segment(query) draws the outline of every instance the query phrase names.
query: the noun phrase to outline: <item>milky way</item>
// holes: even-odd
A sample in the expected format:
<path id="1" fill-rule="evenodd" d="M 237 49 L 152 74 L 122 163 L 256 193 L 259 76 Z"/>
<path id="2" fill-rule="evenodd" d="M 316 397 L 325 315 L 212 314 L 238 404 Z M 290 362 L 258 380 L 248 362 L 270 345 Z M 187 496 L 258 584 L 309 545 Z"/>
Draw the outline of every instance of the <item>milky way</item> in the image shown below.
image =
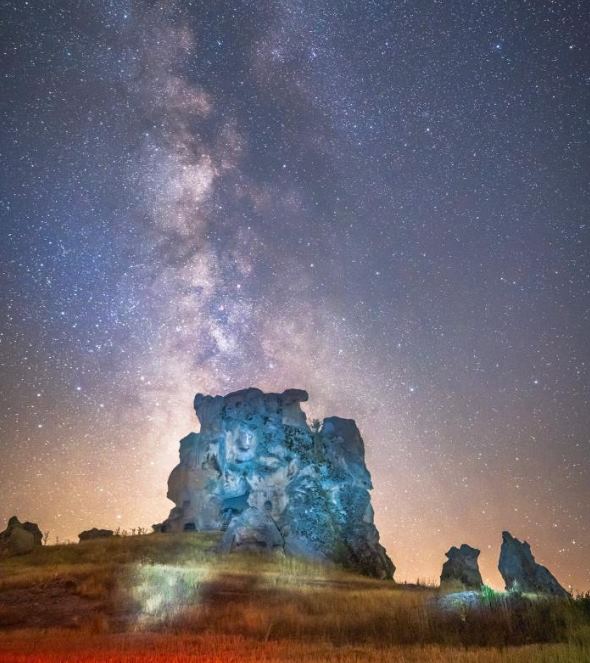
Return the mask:
<path id="1" fill-rule="evenodd" d="M 234 2 L 19 2 L 2 3 L 2 265 L 0 519 L 16 513 L 65 540 L 90 527 L 147 527 L 167 515 L 166 479 L 176 460 L 178 439 L 197 426 L 191 406 L 194 392 L 224 393 L 252 385 L 277 392 L 292 386 L 310 391 L 308 415 L 355 417 L 363 433 L 373 479 L 376 519 L 400 579 L 437 579 L 446 549 L 464 542 L 481 548 L 483 578 L 498 586 L 497 559 L 503 528 L 530 541 L 538 558 L 565 584 L 580 590 L 590 588 L 590 420 L 588 367 L 590 288 L 588 252 L 590 67 L 586 39 L 590 25 L 586 3 L 252 1 Z"/>

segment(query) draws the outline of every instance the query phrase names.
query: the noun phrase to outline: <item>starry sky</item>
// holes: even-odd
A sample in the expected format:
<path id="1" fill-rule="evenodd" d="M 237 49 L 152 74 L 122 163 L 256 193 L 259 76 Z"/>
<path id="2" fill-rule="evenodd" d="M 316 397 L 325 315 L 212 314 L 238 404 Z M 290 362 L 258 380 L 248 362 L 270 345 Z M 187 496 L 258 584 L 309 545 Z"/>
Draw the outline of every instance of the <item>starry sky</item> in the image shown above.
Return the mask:
<path id="1" fill-rule="evenodd" d="M 590 60 L 587 43 L 590 23 L 587 3 L 574 1 L 334 0 L 153 1 L 149 0 L 3 0 L 1 6 L 1 141 L 0 520 L 17 513 L 63 541 L 90 527 L 147 527 L 167 516 L 166 479 L 177 458 L 179 438 L 199 427 L 191 407 L 195 392 L 224 393 L 253 385 L 273 392 L 295 387 L 309 390 L 308 415 L 355 417 L 365 439 L 377 523 L 401 580 L 437 579 L 447 548 L 465 542 L 480 548 L 483 579 L 500 586 L 496 567 L 503 528 L 530 542 L 534 553 L 568 587 L 590 590 L 589 181 Z"/>

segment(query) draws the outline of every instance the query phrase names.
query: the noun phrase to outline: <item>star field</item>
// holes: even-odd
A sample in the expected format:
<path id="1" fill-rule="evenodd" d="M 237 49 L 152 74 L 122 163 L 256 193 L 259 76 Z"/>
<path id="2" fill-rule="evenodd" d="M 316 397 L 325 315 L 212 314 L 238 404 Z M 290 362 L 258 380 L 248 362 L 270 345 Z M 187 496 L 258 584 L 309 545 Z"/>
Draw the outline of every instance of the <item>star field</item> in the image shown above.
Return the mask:
<path id="1" fill-rule="evenodd" d="M 483 579 L 499 586 L 496 565 L 503 528 L 530 542 L 534 553 L 567 587 L 590 589 L 589 225 L 590 197 L 588 9 L 584 2 L 368 2 L 285 0 L 226 2 L 105 0 L 93 2 L 2 2 L 1 155 L 1 323 L 0 521 L 16 513 L 65 540 L 90 527 L 147 527 L 167 515 L 166 479 L 176 460 L 179 438 L 196 428 L 191 402 L 195 392 L 224 393 L 252 385 L 277 392 L 292 386 L 310 391 L 309 415 L 355 417 L 365 440 L 377 523 L 400 579 L 437 579 L 447 548 L 465 542 L 480 548 Z"/>

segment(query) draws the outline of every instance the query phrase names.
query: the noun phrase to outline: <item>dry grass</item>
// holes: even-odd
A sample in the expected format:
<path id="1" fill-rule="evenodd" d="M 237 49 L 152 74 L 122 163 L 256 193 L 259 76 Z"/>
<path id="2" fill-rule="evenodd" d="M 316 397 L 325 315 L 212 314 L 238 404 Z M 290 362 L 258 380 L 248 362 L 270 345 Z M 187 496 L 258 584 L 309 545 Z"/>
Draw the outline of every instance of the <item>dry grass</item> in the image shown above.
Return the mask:
<path id="1" fill-rule="evenodd" d="M 350 645 L 338 647 L 327 641 L 308 642 L 281 640 L 261 642 L 238 636 L 176 634 L 132 634 L 118 635 L 76 634 L 60 631 L 54 631 L 34 640 L 27 636 L 21 638 L 16 634 L 9 639 L 3 637 L 0 658 L 4 663 L 56 663 L 66 661 L 80 663 L 269 663 L 423 663 L 529 663 L 533 661 L 541 663 L 586 663 L 590 660 L 588 648 L 573 644 L 535 645 L 513 648 L 460 648 L 435 645 L 415 646 L 376 647 L 369 645 Z"/>
<path id="2" fill-rule="evenodd" d="M 546 601 L 524 597 L 491 596 L 484 600 L 442 609 L 435 588 L 404 586 L 360 577 L 338 569 L 292 559 L 251 556 L 218 556 L 212 553 L 214 536 L 189 534 L 131 537 L 44 548 L 30 555 L 0 562 L 0 639 L 0 661 L 134 661 L 213 662 L 320 661 L 346 663 L 358 661 L 516 661 L 590 661 L 590 600 Z"/>

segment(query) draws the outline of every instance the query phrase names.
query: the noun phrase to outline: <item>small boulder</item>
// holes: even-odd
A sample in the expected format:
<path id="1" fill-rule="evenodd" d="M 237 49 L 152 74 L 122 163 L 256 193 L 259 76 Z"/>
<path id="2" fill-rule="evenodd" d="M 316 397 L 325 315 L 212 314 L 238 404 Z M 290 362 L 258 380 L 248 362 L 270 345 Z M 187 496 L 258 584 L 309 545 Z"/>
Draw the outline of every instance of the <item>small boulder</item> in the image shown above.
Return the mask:
<path id="1" fill-rule="evenodd" d="M 81 532 L 78 536 L 80 542 L 97 539 L 106 538 L 112 537 L 114 534 L 113 530 L 92 528 L 92 529 Z"/>
<path id="2" fill-rule="evenodd" d="M 458 548 L 454 546 L 446 553 L 447 560 L 443 565 L 440 580 L 441 589 L 448 591 L 462 591 L 466 590 L 479 589 L 483 583 L 478 564 L 478 559 L 480 551 L 466 544 L 463 544 Z"/>
<path id="3" fill-rule="evenodd" d="M 36 547 L 42 546 L 42 534 L 37 524 L 29 522 L 21 523 L 15 515 L 9 519 L 7 527 L 4 531 L 0 533 L 0 554 L 9 555 L 17 555 L 29 553 Z"/>
<path id="4" fill-rule="evenodd" d="M 537 593 L 550 595 L 558 597 L 566 597 L 571 596 L 558 582 L 547 568 L 537 563 L 532 554 L 530 546 L 526 541 L 522 542 L 515 538 L 505 530 L 502 534 L 502 543 L 498 568 L 505 582 L 506 590 L 518 590 L 524 593 Z"/>

